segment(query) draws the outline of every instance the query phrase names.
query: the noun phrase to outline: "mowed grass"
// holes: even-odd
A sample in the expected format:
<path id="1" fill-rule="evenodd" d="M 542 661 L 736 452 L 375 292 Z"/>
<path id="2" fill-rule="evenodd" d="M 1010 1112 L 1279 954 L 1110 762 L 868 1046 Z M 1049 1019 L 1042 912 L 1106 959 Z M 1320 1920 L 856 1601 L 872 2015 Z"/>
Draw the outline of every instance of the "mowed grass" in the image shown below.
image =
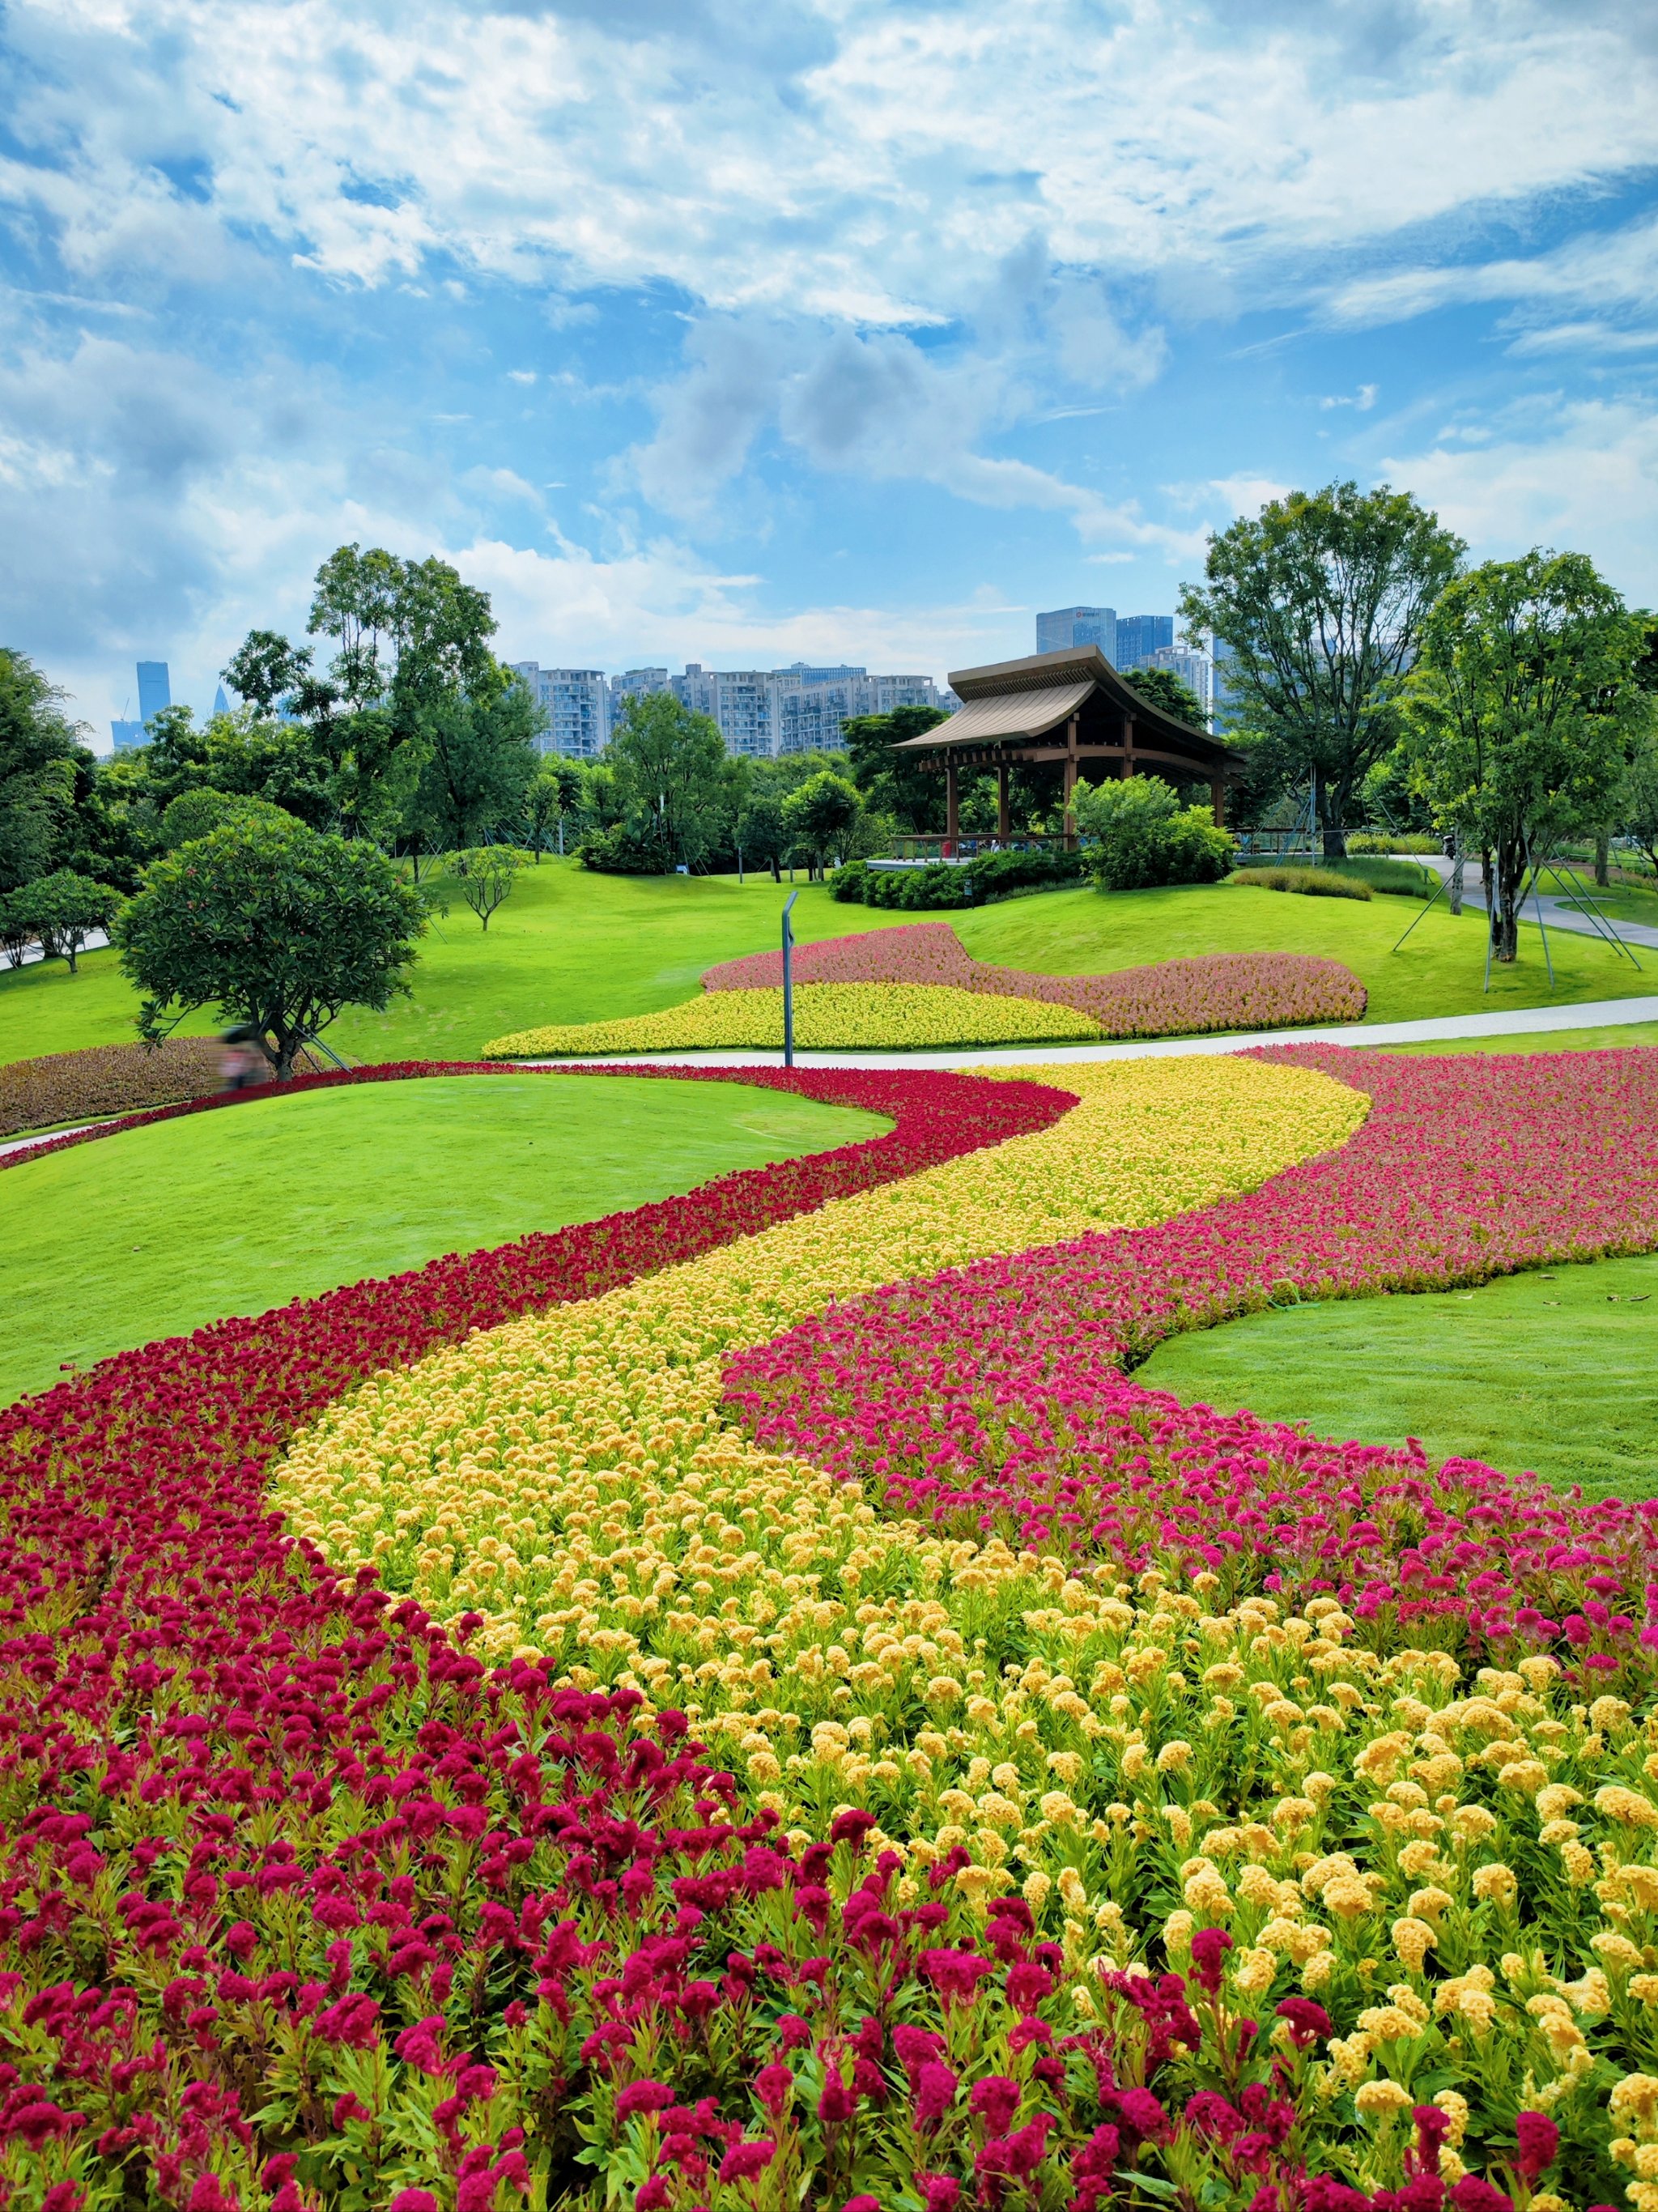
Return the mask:
<path id="1" fill-rule="evenodd" d="M 1158 1347 L 1137 1374 L 1147 1386 L 1229 1413 L 1244 1406 L 1259 1415 L 1303 1425 L 1317 1437 L 1396 1446 L 1415 1435 L 1435 1462 L 1454 1455 L 1474 1457 L 1513 1475 L 1531 1470 L 1555 1485 L 1637 1499 L 1658 1494 L 1658 1255 L 1603 1261 L 1503 1278 L 1476 1290 L 1301 1305 L 1175 1337 Z"/>
<path id="2" fill-rule="evenodd" d="M 1491 994 L 1483 995 L 1483 919 L 1430 909 L 1400 952 L 1392 948 L 1416 908 L 1406 899 L 1320 900 L 1228 885 L 1102 895 L 1090 888 L 1021 897 L 953 915 L 914 916 L 835 902 L 823 887 L 801 885 L 793 920 L 803 943 L 914 921 L 948 921 L 976 957 L 1053 974 L 1102 973 L 1175 957 L 1238 951 L 1324 953 L 1345 962 L 1367 985 L 1370 1020 L 1394 1020 L 1638 994 L 1653 984 L 1601 943 L 1554 934 L 1557 986 L 1552 992 L 1534 927 L 1522 929 L 1521 961 L 1493 971 Z M 571 861 L 526 869 L 486 934 L 457 899 L 422 945 L 410 994 L 380 1015 L 349 1009 L 327 1033 L 328 1042 L 355 1060 L 474 1057 L 489 1038 L 541 1024 L 584 1022 L 653 1012 L 696 996 L 702 971 L 717 962 L 778 944 L 780 908 L 791 889 L 763 877 L 633 878 L 592 875 Z M 111 951 L 87 955 L 75 977 L 58 963 L 0 975 L 0 1060 L 131 1039 L 137 1000 Z M 206 1012 L 185 1026 L 189 1034 L 214 1026 Z"/>
<path id="3" fill-rule="evenodd" d="M 1658 1045 L 1658 1021 L 1606 1025 L 1570 1030 L 1527 1032 L 1507 1036 L 1379 1047 L 1390 1053 L 1420 1054 L 1527 1054 L 1541 1052 L 1575 1052 L 1619 1048 L 1650 1048 Z"/>
<path id="4" fill-rule="evenodd" d="M 879 1117 L 732 1082 L 507 1074 L 437 1079 L 243 1100 L 226 1109 L 110 1136 L 0 1173 L 0 1403 L 52 1384 L 66 1362 L 83 1366 L 112 1352 L 234 1315 L 250 1315 L 361 1279 L 399 1273 L 445 1253 L 471 1251 L 658 1200 L 733 1170 L 867 1139 L 889 1126 Z"/>

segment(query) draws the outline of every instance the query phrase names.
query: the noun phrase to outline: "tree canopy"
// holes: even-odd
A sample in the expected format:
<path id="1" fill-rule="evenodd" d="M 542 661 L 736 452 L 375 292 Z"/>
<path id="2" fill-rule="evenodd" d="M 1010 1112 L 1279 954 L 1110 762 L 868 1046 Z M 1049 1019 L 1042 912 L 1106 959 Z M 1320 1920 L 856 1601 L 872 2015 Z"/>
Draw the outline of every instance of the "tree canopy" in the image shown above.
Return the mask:
<path id="1" fill-rule="evenodd" d="M 1466 846 L 1490 855 L 1496 896 L 1489 901 L 1493 955 L 1506 963 L 1517 957 L 1518 904 L 1527 870 L 1567 834 L 1596 826 L 1615 811 L 1623 790 L 1628 763 L 1651 722 L 1650 702 L 1637 681 L 1645 631 L 1586 556 L 1534 550 L 1517 560 L 1486 562 L 1449 584 L 1425 619 L 1407 698 L 1412 777 L 1440 827 L 1458 832 Z"/>
<path id="2" fill-rule="evenodd" d="M 605 763 L 621 820 L 610 837 L 629 845 L 644 872 L 669 872 L 679 866 L 697 869 L 724 841 L 741 802 L 745 781 L 741 764 L 729 758 L 718 726 L 709 717 L 692 712 L 669 692 L 631 696 L 608 746 Z M 598 865 L 608 865 L 602 854 L 593 854 Z"/>
<path id="3" fill-rule="evenodd" d="M 0 647 L 0 894 L 52 871 L 73 833 L 73 810 L 78 766 L 91 760 L 82 741 L 83 732 L 64 713 L 64 695 L 25 654 Z"/>
<path id="4" fill-rule="evenodd" d="M 1199 730 L 1206 726 L 1202 704 L 1193 689 L 1174 670 L 1155 666 L 1137 668 L 1126 672 L 1123 681 L 1160 710 Z"/>
<path id="5" fill-rule="evenodd" d="M 849 719 L 841 728 L 852 780 L 872 809 L 892 816 L 902 830 L 923 833 L 944 826 L 944 780 L 911 756 L 895 752 L 894 748 L 907 739 L 921 735 L 949 718 L 942 709 L 923 706 L 904 706 L 885 714 Z"/>
<path id="6" fill-rule="evenodd" d="M 423 895 L 401 880 L 392 863 L 371 845 L 309 830 L 300 823 L 229 822 L 149 866 L 142 888 L 118 919 L 114 933 L 126 975 L 144 996 L 137 1024 L 142 1038 L 157 1043 L 191 1011 L 211 1004 L 225 1022 L 246 1027 L 280 1080 L 290 1076 L 297 1052 L 351 1003 L 382 1011 L 395 993 L 407 989 L 406 972 L 428 921 Z"/>
<path id="7" fill-rule="evenodd" d="M 1268 502 L 1255 518 L 1242 518 L 1210 540 L 1203 584 L 1181 586 L 1179 612 L 1188 632 L 1211 631 L 1232 649 L 1226 678 L 1239 714 L 1233 738 L 1283 784 L 1315 780 L 1326 857 L 1342 858 L 1356 795 L 1370 768 L 1396 744 L 1401 730 L 1400 702 L 1430 609 L 1458 569 L 1466 545 L 1411 496 L 1384 485 L 1365 494 L 1349 481 Z"/>

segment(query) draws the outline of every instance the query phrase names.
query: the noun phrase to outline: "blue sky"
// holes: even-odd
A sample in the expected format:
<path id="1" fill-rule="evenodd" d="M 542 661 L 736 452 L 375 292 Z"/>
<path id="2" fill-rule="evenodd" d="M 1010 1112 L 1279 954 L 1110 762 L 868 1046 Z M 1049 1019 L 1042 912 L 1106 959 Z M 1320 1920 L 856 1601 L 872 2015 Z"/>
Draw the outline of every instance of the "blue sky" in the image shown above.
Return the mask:
<path id="1" fill-rule="evenodd" d="M 1031 648 L 1034 610 L 1079 600 L 1163 611 L 1201 564 L 1205 533 L 1280 489 L 1347 476 L 1410 487 L 1487 556 L 1543 543 L 1587 550 L 1633 601 L 1658 602 L 1658 13 L 1631 0 L 1228 0 L 1211 7 L 1110 0 L 575 0 L 566 5 L 330 0 L 9 0 L 0 6 L 0 634 L 64 683 L 104 746 L 140 655 L 169 659 L 176 696 L 206 704 L 220 665 L 250 624 L 302 629 L 312 571 L 344 538 L 443 554 L 493 593 L 504 656 L 604 665 L 841 659 L 931 673 Z"/>

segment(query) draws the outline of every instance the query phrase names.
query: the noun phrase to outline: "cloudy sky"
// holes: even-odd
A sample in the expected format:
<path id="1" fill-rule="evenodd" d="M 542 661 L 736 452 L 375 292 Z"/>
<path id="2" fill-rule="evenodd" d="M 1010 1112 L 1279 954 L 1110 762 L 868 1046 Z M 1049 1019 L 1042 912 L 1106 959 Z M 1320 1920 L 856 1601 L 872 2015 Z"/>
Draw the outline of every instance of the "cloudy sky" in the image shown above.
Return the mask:
<path id="1" fill-rule="evenodd" d="M 930 672 L 1031 648 L 1033 610 L 1079 600 L 1163 611 L 1200 565 L 1206 532 L 1281 488 L 1348 476 L 1410 487 L 1488 555 L 1546 543 L 1585 549 L 1634 600 L 1658 600 L 1658 11 L 1631 0 L 0 0 L 0 639 L 42 661 L 106 743 L 141 654 L 170 660 L 175 696 L 204 705 L 222 661 L 252 623 L 302 629 L 311 572 L 343 539 L 444 554 L 494 594 L 504 656 L 604 665 L 839 659 Z"/>

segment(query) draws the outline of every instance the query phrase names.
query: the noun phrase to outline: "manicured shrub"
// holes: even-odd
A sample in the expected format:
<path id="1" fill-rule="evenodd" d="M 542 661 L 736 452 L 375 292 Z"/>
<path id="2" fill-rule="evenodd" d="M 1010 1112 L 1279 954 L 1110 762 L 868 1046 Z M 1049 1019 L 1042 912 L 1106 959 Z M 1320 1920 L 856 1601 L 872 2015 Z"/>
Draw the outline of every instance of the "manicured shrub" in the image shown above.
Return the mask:
<path id="1" fill-rule="evenodd" d="M 1075 800 L 1077 824 L 1089 842 L 1085 855 L 1090 872 L 1101 890 L 1121 890 L 1172 884 L 1210 883 L 1223 878 L 1232 866 L 1236 844 L 1230 834 L 1216 825 L 1210 811 L 1199 805 L 1181 809 L 1174 789 L 1157 777 L 1136 775 L 1078 787 Z"/>
<path id="2" fill-rule="evenodd" d="M 137 1044 L 98 1047 L 14 1062 L 0 1067 L 0 1138 L 72 1120 L 116 1115 L 215 1092 L 220 1088 L 222 1048 L 215 1039 L 170 1040 L 154 1048 Z"/>
<path id="3" fill-rule="evenodd" d="M 1368 902 L 1374 896 L 1370 884 L 1356 876 L 1343 875 L 1333 869 L 1287 866 L 1244 867 L 1235 872 L 1231 879 L 1234 885 L 1315 896 L 1344 898 Z"/>
<path id="4" fill-rule="evenodd" d="M 1442 855 L 1445 848 L 1442 837 L 1429 833 L 1359 832 L 1348 833 L 1345 839 L 1348 854 L 1355 855 L 1372 854 Z"/>
<path id="5" fill-rule="evenodd" d="M 906 910 L 951 909 L 989 902 L 1017 890 L 1065 888 L 1082 880 L 1086 872 L 1086 857 L 1083 853 L 1039 848 L 983 854 L 963 864 L 935 863 L 901 869 L 873 867 L 854 861 L 834 872 L 829 880 L 832 896 L 841 902 Z"/>

